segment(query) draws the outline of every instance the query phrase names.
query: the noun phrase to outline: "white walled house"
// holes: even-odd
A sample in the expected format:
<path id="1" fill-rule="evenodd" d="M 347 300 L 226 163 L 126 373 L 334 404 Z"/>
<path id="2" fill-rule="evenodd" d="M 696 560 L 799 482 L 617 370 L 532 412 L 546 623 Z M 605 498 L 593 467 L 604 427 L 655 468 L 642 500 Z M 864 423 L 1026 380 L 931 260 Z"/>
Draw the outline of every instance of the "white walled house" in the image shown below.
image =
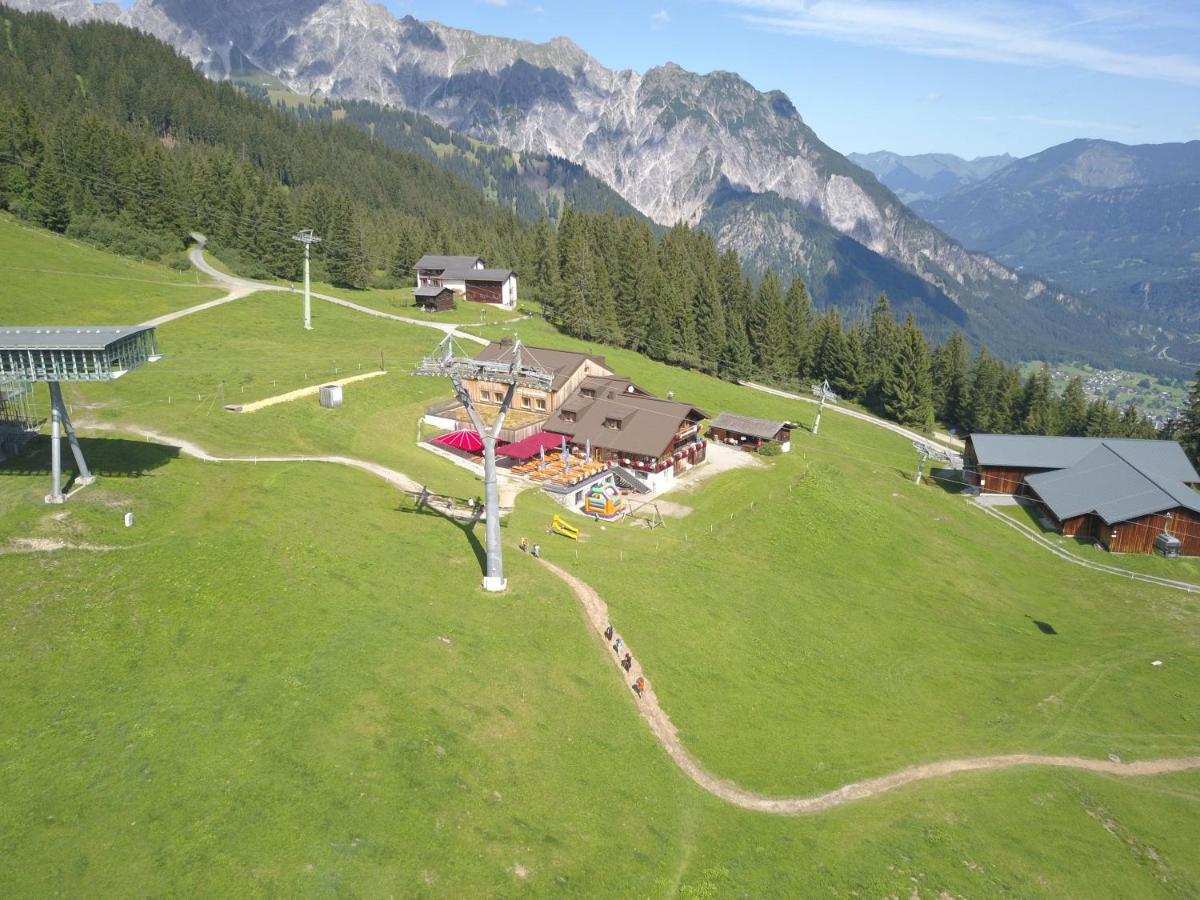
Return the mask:
<path id="1" fill-rule="evenodd" d="M 514 309 L 517 303 L 517 277 L 515 272 L 509 269 L 486 268 L 482 258 L 465 256 L 436 256 L 428 255 L 422 257 L 414 267 L 417 274 L 417 287 L 444 286 L 468 301 L 498 305 L 506 309 Z"/>

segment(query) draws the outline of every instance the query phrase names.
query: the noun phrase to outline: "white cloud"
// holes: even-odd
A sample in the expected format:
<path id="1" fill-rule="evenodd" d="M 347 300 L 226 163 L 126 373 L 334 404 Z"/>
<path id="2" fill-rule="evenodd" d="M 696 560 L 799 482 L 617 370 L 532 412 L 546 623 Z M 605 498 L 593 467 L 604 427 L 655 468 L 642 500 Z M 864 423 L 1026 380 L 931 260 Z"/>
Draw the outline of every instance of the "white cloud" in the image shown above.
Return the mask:
<path id="1" fill-rule="evenodd" d="M 1200 85 L 1200 59 L 1191 56 L 1131 50 L 1127 38 L 1130 30 L 1146 30 L 1160 23 L 1144 20 L 1124 21 L 1135 12 L 1115 12 L 1064 19 L 1061 10 L 1045 5 L 1000 4 L 962 5 L 940 0 L 716 0 L 743 9 L 742 19 L 752 27 L 777 33 L 812 36 L 862 45 L 887 46 L 914 54 L 1029 66 L 1066 66 L 1111 74 Z M 1087 32 L 1092 40 L 1068 38 L 1065 32 Z"/>
<path id="2" fill-rule="evenodd" d="M 670 16 L 666 9 L 660 9 L 657 13 L 653 14 L 650 18 L 652 28 L 659 29 L 665 27 L 670 21 Z"/>

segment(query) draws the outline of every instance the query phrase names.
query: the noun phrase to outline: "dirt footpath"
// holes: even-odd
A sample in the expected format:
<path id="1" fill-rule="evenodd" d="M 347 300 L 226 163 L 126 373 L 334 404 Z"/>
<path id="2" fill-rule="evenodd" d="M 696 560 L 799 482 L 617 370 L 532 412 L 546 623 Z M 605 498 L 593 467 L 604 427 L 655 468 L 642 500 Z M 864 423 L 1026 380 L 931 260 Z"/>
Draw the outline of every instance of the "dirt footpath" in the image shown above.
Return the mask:
<path id="1" fill-rule="evenodd" d="M 717 797 L 745 809 L 783 815 L 811 814 L 827 810 L 854 800 L 866 799 L 912 783 L 964 772 L 1034 765 L 1071 768 L 1124 777 L 1155 775 L 1200 768 L 1200 756 L 1122 762 L 1081 757 L 1031 754 L 1013 754 L 943 760 L 911 766 L 890 774 L 845 785 L 830 792 L 804 797 L 772 797 L 744 790 L 734 783 L 714 776 L 702 767 L 682 746 L 675 727 L 657 700 L 652 681 L 646 675 L 647 689 L 636 701 L 640 715 L 674 761 L 693 781 Z M 539 559 L 542 564 L 570 586 L 581 603 L 589 623 L 606 645 L 608 654 L 628 687 L 641 675 L 645 675 L 637 661 L 637 654 L 627 645 L 623 648 L 634 654 L 634 666 L 626 674 L 602 634 L 609 621 L 608 607 L 597 592 L 582 580 L 544 559 Z"/>

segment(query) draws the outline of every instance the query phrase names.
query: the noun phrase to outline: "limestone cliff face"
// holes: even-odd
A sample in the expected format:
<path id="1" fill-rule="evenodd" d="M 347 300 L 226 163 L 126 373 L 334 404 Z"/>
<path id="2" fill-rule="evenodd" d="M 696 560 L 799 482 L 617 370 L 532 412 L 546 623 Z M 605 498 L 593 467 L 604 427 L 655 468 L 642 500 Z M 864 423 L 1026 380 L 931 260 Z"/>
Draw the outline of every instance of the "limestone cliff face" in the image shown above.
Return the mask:
<path id="1" fill-rule="evenodd" d="M 989 304 L 1069 299 L 1040 281 L 1019 275 L 985 255 L 967 251 L 916 215 L 873 177 L 821 142 L 782 92 L 760 92 L 737 75 L 721 71 L 699 76 L 670 63 L 642 73 L 606 69 L 565 37 L 539 44 L 483 35 L 392 14 L 382 5 L 356 0 L 139 0 L 126 12 L 80 0 L 15 0 L 15 6 L 51 10 L 70 19 L 107 18 L 141 28 L 171 43 L 214 78 L 230 75 L 232 47 L 297 91 L 384 102 L 420 112 L 451 128 L 513 149 L 555 154 L 583 165 L 655 222 L 711 226 L 723 245 L 734 246 L 754 265 L 822 277 L 803 263 L 813 258 L 804 228 L 823 225 L 915 274 L 966 310 Z M 724 209 L 720 228 L 713 220 L 715 199 L 722 191 L 746 198 L 770 198 L 732 216 Z M 778 210 L 791 207 L 798 214 L 779 216 Z"/>

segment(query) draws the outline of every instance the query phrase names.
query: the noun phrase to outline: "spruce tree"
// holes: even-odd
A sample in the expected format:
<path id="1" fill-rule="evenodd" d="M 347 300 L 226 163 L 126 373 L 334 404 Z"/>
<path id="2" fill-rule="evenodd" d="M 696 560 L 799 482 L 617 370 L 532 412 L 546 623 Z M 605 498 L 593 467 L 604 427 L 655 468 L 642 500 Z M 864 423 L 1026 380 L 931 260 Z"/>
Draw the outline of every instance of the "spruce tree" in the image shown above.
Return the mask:
<path id="1" fill-rule="evenodd" d="M 714 272 L 706 271 L 698 278 L 694 303 L 700 367 L 705 371 L 712 373 L 718 368 L 719 360 L 728 340 L 725 312 L 720 299 L 718 284 Z"/>
<path id="2" fill-rule="evenodd" d="M 936 351 L 931 361 L 933 386 L 934 412 L 938 419 L 952 427 L 962 427 L 968 391 L 969 348 L 961 331 L 955 331 Z"/>
<path id="3" fill-rule="evenodd" d="M 809 360 L 813 321 L 813 306 L 806 286 L 801 276 L 796 276 L 789 287 L 785 299 L 789 336 L 789 349 L 788 353 L 791 372 L 797 379 L 804 380 L 809 374 Z"/>
<path id="4" fill-rule="evenodd" d="M 889 417 L 902 424 L 924 428 L 931 424 L 933 414 L 932 401 L 932 382 L 928 349 L 923 334 L 910 316 L 901 330 L 898 348 L 893 356 L 890 368 L 884 375 L 880 389 L 883 407 Z"/>
<path id="5" fill-rule="evenodd" d="M 1193 462 L 1200 466 L 1200 371 L 1197 371 L 1195 380 L 1191 386 L 1179 423 L 1178 434 L 1179 442 Z"/>
<path id="6" fill-rule="evenodd" d="M 968 378 L 968 389 L 962 417 L 962 424 L 969 432 L 980 433 L 994 433 L 1007 431 L 1007 422 L 999 421 L 998 409 L 1001 393 L 1000 389 L 1001 367 L 985 348 L 981 347 L 972 365 Z"/>
<path id="7" fill-rule="evenodd" d="M 727 313 L 726 320 L 726 329 L 727 339 L 720 358 L 720 375 L 734 381 L 744 380 L 752 375 L 753 361 L 745 326 L 735 308 Z"/>
<path id="8" fill-rule="evenodd" d="M 1059 405 L 1059 419 L 1061 433 L 1068 436 L 1082 436 L 1086 434 L 1088 409 L 1082 376 L 1077 375 L 1070 380 L 1064 389 Z"/>
<path id="9" fill-rule="evenodd" d="M 1043 365 L 1041 369 L 1029 375 L 1026 380 L 1020 406 L 1021 427 L 1022 433 L 1036 435 L 1054 435 L 1058 431 L 1057 408 L 1054 400 L 1052 379 L 1048 366 Z"/>
<path id="10" fill-rule="evenodd" d="M 70 213 L 67 182 L 60 162 L 50 143 L 45 146 L 33 183 L 31 194 L 31 210 L 34 220 L 45 228 L 61 233 L 65 231 L 70 222 Z"/>
<path id="11" fill-rule="evenodd" d="M 776 379 L 785 377 L 788 373 L 789 348 L 788 319 L 779 283 L 773 271 L 768 270 L 761 281 L 754 305 L 753 314 L 748 324 L 751 347 L 757 368 L 765 374 Z"/>
<path id="12" fill-rule="evenodd" d="M 553 299 L 558 290 L 559 272 L 555 232 L 543 212 L 531 233 L 533 245 L 531 279 L 534 299 L 543 305 L 543 311 L 548 306 L 553 306 Z"/>
<path id="13" fill-rule="evenodd" d="M 368 263 L 361 230 L 356 220 L 354 211 L 347 198 L 341 196 L 336 202 L 334 215 L 330 224 L 329 231 L 322 244 L 326 260 L 327 275 L 334 285 L 356 289 L 366 289 L 369 281 Z"/>
<path id="14" fill-rule="evenodd" d="M 882 293 L 873 309 L 864 338 L 866 397 L 867 404 L 877 410 L 883 409 L 885 404 L 883 382 L 892 372 L 902 342 L 901 330 L 894 316 L 886 293 Z"/>

